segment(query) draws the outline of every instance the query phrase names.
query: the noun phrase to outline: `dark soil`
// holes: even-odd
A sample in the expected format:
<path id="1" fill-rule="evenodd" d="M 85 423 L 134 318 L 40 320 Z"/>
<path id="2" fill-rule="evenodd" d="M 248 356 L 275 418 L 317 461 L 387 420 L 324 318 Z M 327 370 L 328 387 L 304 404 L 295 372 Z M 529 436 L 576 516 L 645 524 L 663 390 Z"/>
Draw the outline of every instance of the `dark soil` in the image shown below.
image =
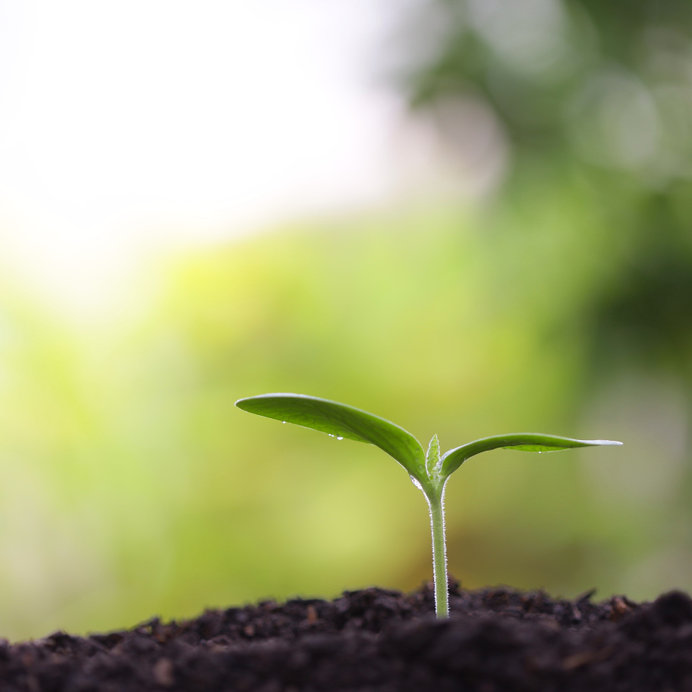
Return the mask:
<path id="1" fill-rule="evenodd" d="M 210 611 L 193 620 L 165 623 L 155 619 L 128 630 L 82 638 L 59 632 L 41 640 L 13 644 L 0 640 L 0 691 L 5 692 L 95 692 L 155 690 L 209 692 L 256 690 L 265 692 L 326 690 L 431 691 L 623 691 L 678 692 L 692 689 L 692 599 L 679 591 L 665 594 L 652 603 L 636 604 L 621 596 L 596 604 L 589 593 L 573 601 L 555 600 L 542 592 L 523 593 L 504 588 L 471 592 L 452 587 L 450 620 L 436 621 L 429 586 L 409 595 L 375 588 L 347 593 L 333 601 L 296 599 L 283 604 L 264 602 L 251 606 Z"/>

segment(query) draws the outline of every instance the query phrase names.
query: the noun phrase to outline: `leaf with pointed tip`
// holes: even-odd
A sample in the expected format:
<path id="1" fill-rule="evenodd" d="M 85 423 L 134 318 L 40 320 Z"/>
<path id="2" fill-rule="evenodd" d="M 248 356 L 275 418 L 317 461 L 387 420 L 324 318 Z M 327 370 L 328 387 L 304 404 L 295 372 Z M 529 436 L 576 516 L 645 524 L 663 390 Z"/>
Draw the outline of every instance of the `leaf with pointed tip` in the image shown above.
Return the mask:
<path id="1" fill-rule="evenodd" d="M 439 465 L 440 457 L 440 448 L 438 436 L 435 433 L 430 440 L 425 463 L 426 471 L 428 478 L 432 478 Z"/>
<path id="2" fill-rule="evenodd" d="M 389 421 L 367 412 L 335 401 L 299 394 L 277 393 L 239 399 L 235 405 L 246 411 L 320 431 L 334 436 L 372 444 L 380 448 L 396 460 L 413 476 L 422 481 L 425 480 L 425 454 L 418 440 L 404 429 Z"/>
<path id="3" fill-rule="evenodd" d="M 560 451 L 572 448 L 611 445 L 622 445 L 620 441 L 602 440 L 583 440 L 538 433 L 516 433 L 483 438 L 466 444 L 446 452 L 440 460 L 441 472 L 442 477 L 446 478 L 459 468 L 468 458 L 482 452 L 500 448 L 506 448 L 520 451 L 549 452 Z"/>

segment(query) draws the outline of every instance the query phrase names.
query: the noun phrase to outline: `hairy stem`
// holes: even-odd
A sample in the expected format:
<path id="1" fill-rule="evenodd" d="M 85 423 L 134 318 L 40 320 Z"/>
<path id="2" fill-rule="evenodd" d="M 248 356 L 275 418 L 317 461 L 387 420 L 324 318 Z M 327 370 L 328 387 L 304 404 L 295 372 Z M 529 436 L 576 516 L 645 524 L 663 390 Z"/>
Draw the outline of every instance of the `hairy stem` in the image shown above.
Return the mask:
<path id="1" fill-rule="evenodd" d="M 432 541 L 433 569 L 435 604 L 435 610 L 438 618 L 445 618 L 449 616 L 448 594 L 444 510 L 443 502 L 444 498 L 444 486 L 438 492 L 432 493 L 427 497 L 430 513 Z"/>

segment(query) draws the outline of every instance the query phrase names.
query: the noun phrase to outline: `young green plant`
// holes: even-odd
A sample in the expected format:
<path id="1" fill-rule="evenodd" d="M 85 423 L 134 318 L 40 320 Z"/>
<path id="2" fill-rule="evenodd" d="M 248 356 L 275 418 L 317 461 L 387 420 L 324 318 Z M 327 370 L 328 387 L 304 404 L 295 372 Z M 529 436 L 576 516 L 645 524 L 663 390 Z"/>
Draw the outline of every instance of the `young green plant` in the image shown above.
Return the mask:
<path id="1" fill-rule="evenodd" d="M 417 439 L 398 425 L 365 411 L 334 401 L 300 394 L 276 393 L 239 399 L 235 405 L 245 411 L 324 432 L 337 439 L 348 439 L 373 444 L 391 456 L 404 467 L 416 487 L 421 490 L 428 503 L 431 524 L 435 609 L 438 617 L 448 617 L 449 612 L 444 517 L 444 494 L 447 480 L 467 459 L 481 452 L 502 448 L 524 451 L 543 452 L 558 451 L 572 448 L 622 444 L 621 442 L 606 440 L 582 440 L 537 433 L 514 433 L 483 438 L 452 449 L 441 455 L 437 435 L 433 435 L 426 453 Z"/>

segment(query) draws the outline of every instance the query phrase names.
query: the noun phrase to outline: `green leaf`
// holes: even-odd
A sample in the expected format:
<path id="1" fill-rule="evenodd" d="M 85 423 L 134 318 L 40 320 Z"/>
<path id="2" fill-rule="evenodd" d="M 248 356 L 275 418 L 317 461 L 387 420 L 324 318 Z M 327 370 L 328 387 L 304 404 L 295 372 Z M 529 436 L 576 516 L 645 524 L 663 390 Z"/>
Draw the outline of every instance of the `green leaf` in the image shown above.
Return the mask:
<path id="1" fill-rule="evenodd" d="M 430 440 L 428 450 L 426 454 L 426 471 L 428 478 L 433 478 L 434 474 L 438 471 L 438 467 L 440 459 L 440 448 L 438 436 L 435 433 Z"/>
<path id="2" fill-rule="evenodd" d="M 389 421 L 367 412 L 335 401 L 299 394 L 277 393 L 244 398 L 237 401 L 235 405 L 246 411 L 327 433 L 337 438 L 345 438 L 375 445 L 397 460 L 411 475 L 421 481 L 425 479 L 425 454 L 418 440 L 405 430 Z"/>
<path id="3" fill-rule="evenodd" d="M 506 448 L 520 451 L 547 452 L 561 451 L 572 448 L 611 445 L 622 445 L 620 441 L 602 440 L 583 440 L 538 433 L 515 433 L 484 438 L 471 442 L 446 452 L 441 459 L 441 469 L 442 477 L 446 478 L 459 468 L 468 458 L 482 452 L 500 448 Z"/>

